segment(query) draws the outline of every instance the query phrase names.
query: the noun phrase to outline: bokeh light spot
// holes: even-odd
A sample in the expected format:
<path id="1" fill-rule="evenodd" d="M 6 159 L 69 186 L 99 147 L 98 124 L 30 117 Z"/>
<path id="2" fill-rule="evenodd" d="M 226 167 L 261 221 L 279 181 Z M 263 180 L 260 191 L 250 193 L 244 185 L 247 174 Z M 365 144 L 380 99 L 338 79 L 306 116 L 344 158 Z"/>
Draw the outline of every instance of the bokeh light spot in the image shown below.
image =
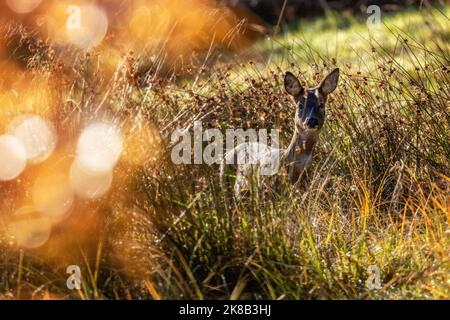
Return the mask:
<path id="1" fill-rule="evenodd" d="M 25 148 L 19 139 L 14 136 L 4 135 L 0 137 L 0 180 L 7 181 L 12 180 L 19 176 L 25 168 L 26 164 L 26 152 Z"/>
<path id="2" fill-rule="evenodd" d="M 18 246 L 30 249 L 37 248 L 45 244 L 50 237 L 51 231 L 51 223 L 49 219 L 41 215 L 35 208 L 26 206 L 28 207 L 23 207 L 16 212 L 12 221 L 8 225 L 8 230 L 11 237 L 12 235 Z"/>
<path id="3" fill-rule="evenodd" d="M 13 121 L 9 127 L 9 133 L 21 141 L 25 148 L 28 161 L 35 163 L 39 163 L 47 159 L 51 155 L 55 148 L 56 144 L 56 138 L 54 130 L 50 124 L 39 116 L 21 116 Z"/>
<path id="4" fill-rule="evenodd" d="M 67 37 L 69 42 L 81 49 L 89 50 L 99 45 L 105 37 L 108 30 L 108 18 L 104 10 L 95 5 L 85 5 L 80 7 L 79 8 L 79 19 L 80 17 L 79 25 L 76 25 L 76 21 L 70 28 L 66 28 Z"/>
<path id="5" fill-rule="evenodd" d="M 32 11 L 37 8 L 42 1 L 43 0 L 6 0 L 7 5 L 11 8 L 10 9 L 17 13 L 22 14 L 28 13 Z"/>
<path id="6" fill-rule="evenodd" d="M 122 141 L 118 130 L 114 125 L 107 123 L 95 123 L 88 126 L 82 133 L 79 139 L 77 147 L 77 162 L 84 171 L 88 171 L 94 174 L 104 173 L 112 170 L 121 156 L 122 150 Z"/>

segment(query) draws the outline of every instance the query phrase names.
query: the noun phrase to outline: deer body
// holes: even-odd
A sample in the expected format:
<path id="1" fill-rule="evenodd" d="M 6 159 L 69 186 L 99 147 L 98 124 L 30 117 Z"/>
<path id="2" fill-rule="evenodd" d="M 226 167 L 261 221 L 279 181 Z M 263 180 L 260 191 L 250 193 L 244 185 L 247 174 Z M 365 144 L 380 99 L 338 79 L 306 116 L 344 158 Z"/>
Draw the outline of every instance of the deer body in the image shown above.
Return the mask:
<path id="1" fill-rule="evenodd" d="M 328 95 L 336 89 L 339 77 L 339 69 L 335 69 L 323 79 L 320 85 L 314 88 L 306 90 L 302 87 L 298 79 L 292 73 L 287 72 L 284 79 L 284 86 L 287 93 L 291 95 L 296 105 L 296 109 L 294 121 L 295 129 L 289 145 L 285 150 L 272 149 L 266 151 L 260 155 L 257 163 L 249 164 L 242 164 L 237 166 L 234 190 L 235 194 L 239 197 L 242 189 L 248 185 L 248 177 L 255 172 L 258 178 L 258 183 L 260 183 L 259 174 L 261 167 L 276 161 L 285 169 L 288 175 L 290 183 L 295 184 L 304 173 L 311 167 L 314 148 L 319 138 L 319 135 L 325 121 L 325 105 Z M 224 176 L 224 163 L 221 164 L 221 176 Z M 243 145 L 238 145 L 232 153 L 234 155 L 235 150 L 241 150 Z"/>
<path id="2" fill-rule="evenodd" d="M 295 130 L 289 146 L 284 152 L 283 160 L 283 164 L 288 170 L 289 179 L 291 183 L 297 182 L 299 177 L 301 173 L 307 171 L 310 167 L 312 163 L 313 154 L 313 150 L 316 143 L 318 139 L 318 135 L 314 135 L 314 136 L 303 134 L 299 131 Z"/>

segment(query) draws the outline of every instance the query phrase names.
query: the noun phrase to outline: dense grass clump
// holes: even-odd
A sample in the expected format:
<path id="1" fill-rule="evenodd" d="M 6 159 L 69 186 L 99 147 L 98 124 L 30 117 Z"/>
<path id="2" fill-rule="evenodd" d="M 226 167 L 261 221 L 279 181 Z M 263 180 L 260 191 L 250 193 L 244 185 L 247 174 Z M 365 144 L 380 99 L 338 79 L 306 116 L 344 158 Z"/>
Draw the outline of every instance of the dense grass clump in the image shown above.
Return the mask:
<path id="1" fill-rule="evenodd" d="M 331 15 L 323 19 L 302 22 L 285 34 L 256 44 L 251 60 L 219 62 L 208 68 L 193 69 L 190 75 L 165 81 L 147 75 L 145 88 L 139 80 L 139 55 L 130 53 L 110 83 L 98 80 L 101 57 L 87 55 L 78 67 L 84 69 L 76 74 L 85 82 L 64 83 L 56 90 L 65 107 L 52 113 L 55 119 L 69 119 L 75 115 L 88 117 L 93 110 L 87 106 L 99 104 L 118 119 L 129 133 L 144 124 L 151 128 L 140 143 L 153 139 L 146 163 L 120 162 L 113 191 L 107 198 L 84 206 L 95 213 L 95 224 L 84 242 L 76 243 L 71 264 L 79 263 L 85 275 L 82 290 L 74 294 L 65 288 L 65 265 L 57 259 L 48 259 L 39 251 L 16 251 L 6 241 L 0 242 L 4 270 L 0 277 L 0 292 L 5 298 L 31 293 L 36 297 L 192 299 L 404 299 L 427 298 L 448 299 L 450 295 L 449 159 L 450 153 L 450 80 L 449 8 L 445 7 L 428 11 L 408 11 L 383 18 L 380 26 L 369 28 L 355 17 Z M 285 70 L 296 73 L 306 86 L 315 86 L 328 71 L 338 65 L 341 70 L 340 84 L 327 103 L 327 120 L 315 152 L 309 187 L 300 189 L 291 186 L 282 179 L 279 189 L 253 188 L 244 199 L 238 200 L 220 185 L 217 165 L 174 165 L 170 159 L 171 145 L 170 134 L 177 128 L 188 128 L 197 120 L 202 120 L 204 128 L 281 129 L 281 146 L 287 147 L 293 130 L 294 104 L 283 90 L 282 81 Z M 372 290 L 367 285 L 373 266 L 380 270 L 380 287 Z"/>

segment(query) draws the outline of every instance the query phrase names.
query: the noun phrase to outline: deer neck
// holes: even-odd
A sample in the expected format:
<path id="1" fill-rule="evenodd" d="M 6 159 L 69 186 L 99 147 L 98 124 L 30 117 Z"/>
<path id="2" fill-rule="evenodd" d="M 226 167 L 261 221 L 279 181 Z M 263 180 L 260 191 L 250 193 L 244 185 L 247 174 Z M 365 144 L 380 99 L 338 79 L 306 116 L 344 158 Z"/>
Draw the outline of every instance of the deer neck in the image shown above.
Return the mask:
<path id="1" fill-rule="evenodd" d="M 287 162 L 290 163 L 294 162 L 297 157 L 301 155 L 306 156 L 311 156 L 315 145 L 318 139 L 318 133 L 310 134 L 312 133 L 301 132 L 296 129 L 289 145 L 285 152 Z"/>

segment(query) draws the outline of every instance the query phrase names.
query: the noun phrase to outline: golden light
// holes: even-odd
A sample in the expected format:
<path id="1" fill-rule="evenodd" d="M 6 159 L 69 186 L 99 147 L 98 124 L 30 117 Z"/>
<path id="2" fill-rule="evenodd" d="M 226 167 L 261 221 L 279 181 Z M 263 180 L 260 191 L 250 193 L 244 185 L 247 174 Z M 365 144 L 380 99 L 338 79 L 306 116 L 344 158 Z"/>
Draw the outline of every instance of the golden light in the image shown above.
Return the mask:
<path id="1" fill-rule="evenodd" d="M 8 129 L 9 134 L 19 139 L 25 148 L 28 161 L 35 163 L 39 163 L 47 159 L 54 151 L 56 144 L 56 137 L 52 125 L 39 116 L 29 115 L 31 116 L 21 116 L 15 119 L 10 125 Z"/>
<path id="2" fill-rule="evenodd" d="M 11 8 L 10 9 L 17 13 L 21 14 L 25 14 L 30 12 L 37 8 L 43 0 L 6 0 L 7 5 Z"/>
<path id="3" fill-rule="evenodd" d="M 174 17 L 170 9 L 166 4 L 156 0 L 154 3 L 136 4 L 130 17 L 129 28 L 133 37 L 131 40 L 136 40 L 142 44 L 142 46 L 150 46 L 150 47 L 161 44 L 169 38 L 171 29 L 174 26 L 172 22 Z"/>
<path id="4" fill-rule="evenodd" d="M 25 148 L 19 139 L 13 136 L 8 135 L 0 136 L 0 180 L 7 181 L 12 180 L 18 177 L 23 171 L 25 169 L 27 156 Z"/>
<path id="5" fill-rule="evenodd" d="M 44 247 L 40 248 L 39 252 L 36 252 L 39 256 L 47 261 L 53 262 L 62 265 L 70 265 L 77 261 L 83 261 L 83 255 L 88 254 L 97 248 L 98 242 L 96 241 L 101 221 L 101 216 L 96 205 L 84 203 L 79 206 L 76 213 L 71 215 L 61 223 L 56 226 L 52 229 L 51 237 Z M 83 248 L 82 253 L 80 248 Z"/>
<path id="6" fill-rule="evenodd" d="M 10 125 L 15 119 L 24 115 L 33 115 L 40 116 L 46 119 L 52 118 L 58 111 L 56 84 L 56 80 L 47 79 L 45 73 L 30 71 L 24 71 L 14 64 L 6 63 L 0 70 L 0 76 L 2 80 L 0 83 L 0 130 L 7 130 Z"/>
<path id="7" fill-rule="evenodd" d="M 99 174 L 111 171 L 118 161 L 122 152 L 122 141 L 119 131 L 116 126 L 110 123 L 102 122 L 94 123 L 85 128 L 80 137 L 77 146 L 77 162 L 83 170 L 95 174 Z"/>
<path id="8" fill-rule="evenodd" d="M 11 237 L 13 237 L 18 246 L 30 249 L 37 248 L 45 244 L 49 239 L 51 232 L 51 223 L 49 219 L 43 216 L 31 206 L 21 207 L 15 214 L 13 218 L 8 225 L 8 232 Z"/>
<path id="9" fill-rule="evenodd" d="M 128 24 L 121 28 L 117 36 L 121 44 L 126 44 L 126 48 L 130 48 L 138 52 L 151 55 L 164 60 L 164 66 L 177 69 L 190 64 L 193 54 L 199 53 L 218 48 L 225 48 L 235 50 L 247 47 L 250 42 L 246 35 L 237 28 L 239 20 L 233 12 L 225 6 L 219 5 L 217 1 L 207 0 L 193 0 L 189 1 L 179 0 L 138 0 L 133 3 L 128 20 Z"/>
<path id="10" fill-rule="evenodd" d="M 111 170 L 104 172 L 100 172 L 95 173 L 91 171 L 86 170 L 78 161 L 74 161 L 70 169 L 70 182 L 71 186 L 77 195 L 85 199 L 94 199 L 99 198 L 105 195 L 109 190 L 111 188 L 113 175 Z"/>
<path id="11" fill-rule="evenodd" d="M 132 120 L 124 124 L 123 131 L 127 133 L 124 135 L 123 152 L 122 158 L 127 164 L 134 165 L 143 165 L 149 162 L 153 162 L 157 160 L 161 147 L 161 143 L 158 131 L 156 129 L 152 129 L 148 124 L 143 121 L 134 121 Z"/>
<path id="12" fill-rule="evenodd" d="M 70 210 L 74 202 L 74 193 L 71 187 L 69 178 L 70 158 L 66 157 L 52 162 L 43 169 L 40 170 L 31 190 L 31 194 L 34 206 L 38 210 L 44 215 L 52 220 L 53 224 L 64 219 L 70 214 Z"/>

